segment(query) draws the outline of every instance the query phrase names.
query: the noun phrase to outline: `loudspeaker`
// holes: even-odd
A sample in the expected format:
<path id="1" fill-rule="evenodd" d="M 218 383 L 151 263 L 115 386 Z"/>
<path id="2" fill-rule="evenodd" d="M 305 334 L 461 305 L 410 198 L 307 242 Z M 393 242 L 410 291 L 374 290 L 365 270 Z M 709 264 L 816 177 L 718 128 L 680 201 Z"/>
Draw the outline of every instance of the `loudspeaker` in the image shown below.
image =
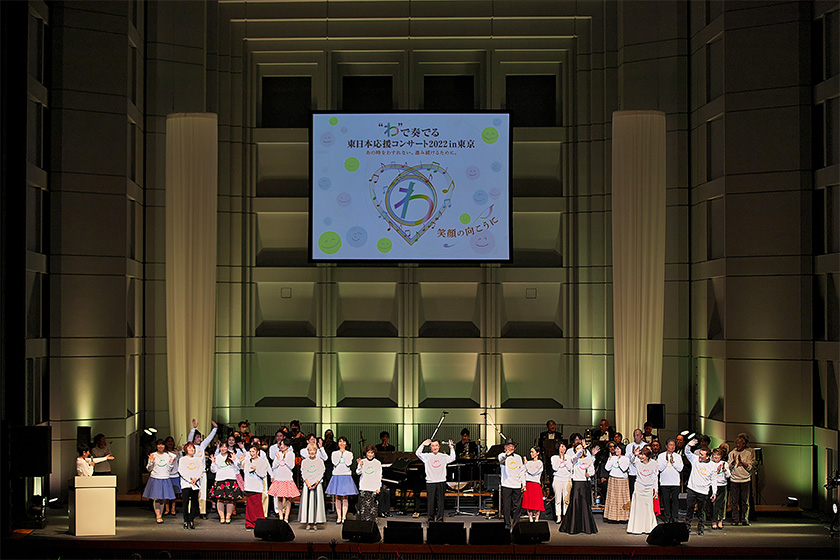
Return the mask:
<path id="1" fill-rule="evenodd" d="M 77 426 L 77 446 L 84 443 L 85 444 L 92 445 L 92 428 L 89 426 Z"/>
<path id="2" fill-rule="evenodd" d="M 342 526 L 342 539 L 360 543 L 375 543 L 380 541 L 381 537 L 379 529 L 376 521 L 345 520 Z"/>
<path id="3" fill-rule="evenodd" d="M 272 518 L 264 518 L 256 520 L 254 531 L 254 537 L 269 541 L 285 542 L 294 540 L 295 536 L 293 531 L 289 524 L 283 520 Z"/>
<path id="4" fill-rule="evenodd" d="M 488 491 L 494 491 L 499 490 L 501 478 L 501 474 L 485 474 L 485 489 Z"/>
<path id="5" fill-rule="evenodd" d="M 470 527 L 469 538 L 469 544 L 488 545 L 507 545 L 511 544 L 510 532 L 505 527 L 504 522 L 473 522 Z"/>
<path id="6" fill-rule="evenodd" d="M 26 456 L 26 460 L 21 462 L 14 470 L 14 474 L 25 477 L 36 477 L 49 476 L 51 472 L 51 426 L 20 426 L 12 428 L 9 439 L 11 450 L 22 450 Z"/>
<path id="7" fill-rule="evenodd" d="M 427 544 L 444 544 L 461 545 L 466 544 L 466 531 L 463 522 L 429 522 L 427 532 Z"/>
<path id="8" fill-rule="evenodd" d="M 647 404 L 647 422 L 649 422 L 654 429 L 660 429 L 665 427 L 665 404 Z"/>
<path id="9" fill-rule="evenodd" d="M 384 542 L 398 544 L 423 544 L 423 528 L 421 522 L 399 521 L 395 521 L 389 520 L 384 530 Z"/>
<path id="10" fill-rule="evenodd" d="M 657 526 L 653 529 L 647 538 L 646 542 L 651 545 L 666 546 L 674 546 L 689 541 L 689 528 L 688 524 L 679 522 L 673 522 L 671 523 L 664 523 Z"/>
<path id="11" fill-rule="evenodd" d="M 546 542 L 550 541 L 550 533 L 547 521 L 539 521 L 537 522 L 520 522 L 515 525 L 513 529 L 513 542 L 516 544 L 535 544 L 539 542 Z"/>

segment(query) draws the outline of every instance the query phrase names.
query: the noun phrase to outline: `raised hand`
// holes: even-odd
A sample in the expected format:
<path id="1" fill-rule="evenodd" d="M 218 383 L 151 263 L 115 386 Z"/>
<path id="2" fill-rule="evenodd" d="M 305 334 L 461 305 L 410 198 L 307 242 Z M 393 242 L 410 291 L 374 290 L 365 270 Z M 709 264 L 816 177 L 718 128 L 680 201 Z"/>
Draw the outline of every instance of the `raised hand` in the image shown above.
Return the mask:
<path id="1" fill-rule="evenodd" d="M 426 438 L 428 439 L 424 440 L 423 444 L 424 448 L 425 446 L 429 446 L 431 443 L 431 439 Z"/>
<path id="2" fill-rule="evenodd" d="M 149 462 L 155 461 L 154 460 L 155 453 L 150 453 L 148 458 Z"/>
<path id="3" fill-rule="evenodd" d="M 448 445 L 451 447 L 453 447 L 454 443 L 453 445 L 453 440 L 449 439 L 451 440 L 448 440 Z"/>
<path id="4" fill-rule="evenodd" d="M 211 420 L 211 424 L 213 427 L 214 428 L 218 428 L 218 424 L 215 421 Z"/>
<path id="5" fill-rule="evenodd" d="M 688 442 L 688 446 L 691 447 L 695 447 L 698 442 L 699 441 L 695 438 L 694 438 Z"/>
<path id="6" fill-rule="evenodd" d="M 193 428 L 197 428 L 198 426 L 198 424 L 195 418 L 192 419 L 192 424 Z"/>

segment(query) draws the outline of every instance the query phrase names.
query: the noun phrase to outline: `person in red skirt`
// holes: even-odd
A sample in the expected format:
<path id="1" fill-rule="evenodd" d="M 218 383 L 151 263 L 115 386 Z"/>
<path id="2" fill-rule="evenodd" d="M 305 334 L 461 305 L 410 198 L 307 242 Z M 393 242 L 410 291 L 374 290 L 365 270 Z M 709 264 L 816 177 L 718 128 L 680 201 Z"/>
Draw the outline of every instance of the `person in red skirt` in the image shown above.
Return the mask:
<path id="1" fill-rule="evenodd" d="M 241 460 L 241 469 L 243 474 L 246 498 L 246 529 L 251 530 L 255 527 L 256 521 L 265 517 L 262 498 L 269 467 L 267 460 L 260 456 L 260 449 L 256 444 L 252 443 L 249 448 L 249 454 Z"/>
<path id="2" fill-rule="evenodd" d="M 529 452 L 530 457 L 525 464 L 525 474 L 526 486 L 522 501 L 522 508 L 525 509 L 529 517 L 529 521 L 534 522 L 538 521 L 540 516 L 540 512 L 545 511 L 541 479 L 544 467 L 539 448 L 535 447 L 531 447 Z"/>

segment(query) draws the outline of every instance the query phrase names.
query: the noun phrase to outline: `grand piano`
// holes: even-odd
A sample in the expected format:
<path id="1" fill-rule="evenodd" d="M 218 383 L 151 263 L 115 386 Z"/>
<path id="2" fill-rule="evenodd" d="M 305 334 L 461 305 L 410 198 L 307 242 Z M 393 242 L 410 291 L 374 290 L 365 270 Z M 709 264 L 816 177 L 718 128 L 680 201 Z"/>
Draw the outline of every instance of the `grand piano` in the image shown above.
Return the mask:
<path id="1" fill-rule="evenodd" d="M 425 472 L 423 464 L 413 452 L 377 452 L 376 456 L 383 465 L 382 481 L 391 493 L 393 507 L 403 513 L 419 513 L 419 498 L 420 492 L 425 491 Z M 409 502 L 413 508 L 409 511 Z"/>

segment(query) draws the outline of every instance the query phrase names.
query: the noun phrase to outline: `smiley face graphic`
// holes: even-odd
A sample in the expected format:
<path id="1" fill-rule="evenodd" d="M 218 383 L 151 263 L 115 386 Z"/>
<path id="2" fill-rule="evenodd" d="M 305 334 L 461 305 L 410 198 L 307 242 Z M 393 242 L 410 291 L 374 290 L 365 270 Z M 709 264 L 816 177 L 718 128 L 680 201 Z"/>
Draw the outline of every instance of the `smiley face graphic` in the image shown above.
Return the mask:
<path id="1" fill-rule="evenodd" d="M 336 233 L 332 231 L 328 231 L 321 234 L 318 243 L 319 247 L 323 253 L 331 255 L 336 253 L 341 247 L 342 242 L 340 236 Z"/>
<path id="2" fill-rule="evenodd" d="M 489 232 L 482 232 L 470 237 L 470 246 L 477 254 L 486 254 L 491 252 L 495 247 L 495 238 L 493 234 Z"/>
<path id="3" fill-rule="evenodd" d="M 324 132 L 320 137 L 320 141 L 321 145 L 327 148 L 332 147 L 335 143 L 335 136 L 330 132 Z"/>
<path id="4" fill-rule="evenodd" d="M 471 217 L 468 213 L 464 213 L 459 216 L 459 220 L 461 224 L 467 225 L 471 220 Z"/>
<path id="5" fill-rule="evenodd" d="M 346 192 L 341 192 L 336 198 L 337 204 L 341 207 L 347 207 L 352 203 L 352 198 L 350 194 Z"/>
<path id="6" fill-rule="evenodd" d="M 366 244 L 368 239 L 368 235 L 365 229 L 359 226 L 352 226 L 347 232 L 346 237 L 348 244 L 354 247 L 361 247 Z"/>
<path id="7" fill-rule="evenodd" d="M 489 197 L 494 200 L 498 199 L 501 195 L 501 192 L 499 188 L 495 187 L 494 187 L 489 190 Z"/>
<path id="8" fill-rule="evenodd" d="M 493 127 L 487 127 L 481 131 L 481 139 L 487 144 L 492 144 L 496 142 L 499 138 L 499 134 L 497 129 Z"/>
<path id="9" fill-rule="evenodd" d="M 380 238 L 377 243 L 377 248 L 380 252 L 384 254 L 389 252 L 392 248 L 392 241 L 387 238 Z"/>
<path id="10" fill-rule="evenodd" d="M 344 166 L 346 170 L 352 173 L 358 170 L 360 165 L 358 159 L 354 157 L 350 157 L 345 160 Z"/>
<path id="11" fill-rule="evenodd" d="M 318 181 L 318 186 L 323 190 L 329 189 L 331 185 L 331 179 L 328 177 L 321 177 Z"/>
<path id="12" fill-rule="evenodd" d="M 483 205 L 487 202 L 488 198 L 488 193 L 482 189 L 483 190 L 477 190 L 473 195 L 473 200 L 475 204 L 479 205 Z"/>
<path id="13" fill-rule="evenodd" d="M 502 165 L 500 162 L 496 161 L 491 164 L 491 170 L 496 173 L 497 173 L 502 170 Z"/>
<path id="14" fill-rule="evenodd" d="M 473 180 L 477 179 L 480 175 L 480 169 L 477 165 L 472 165 L 467 167 L 465 171 L 466 175 L 468 179 Z"/>

